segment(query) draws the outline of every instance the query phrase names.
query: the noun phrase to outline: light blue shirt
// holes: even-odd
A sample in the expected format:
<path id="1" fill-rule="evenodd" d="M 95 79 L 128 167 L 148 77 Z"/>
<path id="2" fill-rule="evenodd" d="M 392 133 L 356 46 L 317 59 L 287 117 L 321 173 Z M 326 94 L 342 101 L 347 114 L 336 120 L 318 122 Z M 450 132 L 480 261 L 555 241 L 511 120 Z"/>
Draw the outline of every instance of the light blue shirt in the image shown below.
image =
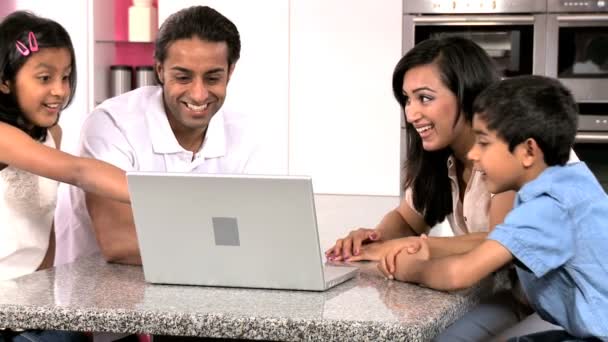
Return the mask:
<path id="1" fill-rule="evenodd" d="M 561 326 L 572 335 L 579 337 L 595 336 L 608 341 L 608 196 L 584 162 L 546 168 L 536 179 L 523 186 L 517 194 L 513 210 L 508 214 L 503 224 L 497 226 L 488 237 L 502 244 L 513 254 L 518 275 L 525 293 L 533 307 L 543 319 Z"/>

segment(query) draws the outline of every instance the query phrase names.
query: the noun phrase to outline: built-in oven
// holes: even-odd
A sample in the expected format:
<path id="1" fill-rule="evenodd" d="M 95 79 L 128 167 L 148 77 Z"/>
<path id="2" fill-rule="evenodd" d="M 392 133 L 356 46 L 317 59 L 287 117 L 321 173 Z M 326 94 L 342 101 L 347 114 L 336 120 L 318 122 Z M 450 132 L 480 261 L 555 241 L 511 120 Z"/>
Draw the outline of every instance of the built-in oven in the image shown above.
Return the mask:
<path id="1" fill-rule="evenodd" d="M 404 0 L 403 40 L 403 49 L 404 53 L 420 42 L 431 37 L 456 35 L 465 37 L 474 41 L 483 48 L 493 59 L 504 77 L 527 74 L 544 73 L 546 11 L 546 1 L 514 0 L 507 1 L 493 0 L 458 0 L 454 1 L 424 0 L 420 1 Z"/>
<path id="2" fill-rule="evenodd" d="M 577 1 L 547 0 L 547 29 L 546 33 L 547 51 L 545 67 L 545 75 L 557 78 L 573 92 L 579 106 L 579 125 L 574 149 L 580 159 L 586 162 L 608 192 L 608 2 L 603 0 L 581 0 Z"/>

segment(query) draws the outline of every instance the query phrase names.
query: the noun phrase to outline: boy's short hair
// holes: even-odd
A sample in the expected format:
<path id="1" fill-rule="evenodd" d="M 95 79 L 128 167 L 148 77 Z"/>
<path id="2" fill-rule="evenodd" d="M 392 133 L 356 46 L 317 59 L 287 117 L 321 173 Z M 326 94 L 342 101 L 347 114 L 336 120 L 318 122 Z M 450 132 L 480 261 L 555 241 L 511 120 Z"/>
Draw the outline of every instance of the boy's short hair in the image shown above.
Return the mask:
<path id="1" fill-rule="evenodd" d="M 473 108 L 475 115 L 485 121 L 489 130 L 496 131 L 497 135 L 508 143 L 510 152 L 519 144 L 529 138 L 533 138 L 543 152 L 545 163 L 549 166 L 566 164 L 576 135 L 578 120 L 578 107 L 570 91 L 558 81 L 549 77 L 537 76 L 520 76 L 501 81 L 490 86 L 481 93 L 474 101 Z"/>

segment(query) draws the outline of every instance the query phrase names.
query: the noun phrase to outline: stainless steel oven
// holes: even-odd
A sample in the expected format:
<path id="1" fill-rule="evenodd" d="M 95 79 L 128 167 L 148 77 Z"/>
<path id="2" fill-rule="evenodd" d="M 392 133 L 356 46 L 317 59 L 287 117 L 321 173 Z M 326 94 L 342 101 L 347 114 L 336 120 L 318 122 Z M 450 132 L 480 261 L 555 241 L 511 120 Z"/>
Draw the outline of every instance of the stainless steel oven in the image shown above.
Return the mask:
<path id="1" fill-rule="evenodd" d="M 580 1 L 547 0 L 547 29 L 546 33 L 547 51 L 545 69 L 545 75 L 557 78 L 572 91 L 578 103 L 580 112 L 578 132 L 574 149 L 580 159 L 586 162 L 608 192 L 608 2 L 603 0 L 584 0 Z"/>
<path id="2" fill-rule="evenodd" d="M 403 41 L 403 52 L 407 51 L 420 41 L 436 36 L 455 35 L 466 37 L 478 43 L 493 59 L 504 77 L 526 74 L 540 73 L 544 72 L 545 47 L 546 1 L 515 0 L 507 1 L 495 0 L 491 1 L 483 0 L 460 0 L 452 1 L 424 0 L 420 1 L 404 0 Z"/>

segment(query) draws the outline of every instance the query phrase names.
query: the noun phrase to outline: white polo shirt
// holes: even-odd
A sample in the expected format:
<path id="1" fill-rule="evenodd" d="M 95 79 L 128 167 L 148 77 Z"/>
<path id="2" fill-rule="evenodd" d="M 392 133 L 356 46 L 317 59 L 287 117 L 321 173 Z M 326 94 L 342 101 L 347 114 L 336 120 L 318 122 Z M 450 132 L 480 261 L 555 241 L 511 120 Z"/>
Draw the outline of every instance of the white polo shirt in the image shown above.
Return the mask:
<path id="1" fill-rule="evenodd" d="M 257 137 L 258 131 L 250 118 L 220 109 L 211 120 L 201 149 L 194 155 L 180 146 L 170 126 L 164 109 L 162 97 L 162 88 L 158 86 L 143 87 L 108 100 L 99 105 L 87 118 L 82 126 L 80 155 L 105 161 L 125 170 L 212 173 L 265 173 L 259 157 L 260 141 Z M 63 191 L 58 198 L 56 218 L 56 231 L 57 245 L 55 265 L 74 261 L 77 257 L 95 254 L 99 249 L 86 207 L 83 191 L 70 185 L 69 192 Z"/>

